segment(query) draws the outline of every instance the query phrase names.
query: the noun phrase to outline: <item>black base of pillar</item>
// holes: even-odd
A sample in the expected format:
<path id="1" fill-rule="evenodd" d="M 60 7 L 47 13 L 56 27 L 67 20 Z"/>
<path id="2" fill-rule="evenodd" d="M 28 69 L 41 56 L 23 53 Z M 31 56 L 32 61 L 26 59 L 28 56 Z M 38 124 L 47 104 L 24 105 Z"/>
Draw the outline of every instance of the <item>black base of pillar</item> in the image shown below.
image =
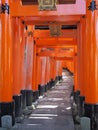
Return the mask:
<path id="1" fill-rule="evenodd" d="M 62 80 L 62 76 L 60 76 L 60 80 Z"/>
<path id="2" fill-rule="evenodd" d="M 59 80 L 59 77 L 57 75 L 54 82 L 54 87 L 56 85 Z"/>
<path id="3" fill-rule="evenodd" d="M 45 93 L 45 89 L 46 89 L 44 84 L 43 87 L 43 95 Z"/>
<path id="4" fill-rule="evenodd" d="M 51 79 L 51 89 L 54 85 L 54 81 L 55 80 Z"/>
<path id="5" fill-rule="evenodd" d="M 26 107 L 26 90 L 21 90 L 22 98 L 22 109 L 25 109 Z"/>
<path id="6" fill-rule="evenodd" d="M 58 76 L 59 81 L 62 79 L 60 78 L 62 77 Z"/>
<path id="7" fill-rule="evenodd" d="M 31 106 L 32 105 L 32 101 L 33 91 L 31 90 L 26 90 L 26 106 Z"/>
<path id="8" fill-rule="evenodd" d="M 78 89 L 76 92 L 73 92 L 74 100 L 77 105 L 78 103 L 80 92 Z"/>
<path id="9" fill-rule="evenodd" d="M 84 116 L 89 117 L 91 121 L 91 130 L 98 130 L 98 105 L 96 104 L 86 104 L 85 102 L 84 107 Z"/>
<path id="10" fill-rule="evenodd" d="M 51 86 L 51 82 L 50 80 L 47 84 L 47 89 L 49 90 Z"/>
<path id="11" fill-rule="evenodd" d="M 58 78 L 58 77 L 57 75 L 55 79 L 55 80 L 57 84 Z"/>
<path id="12" fill-rule="evenodd" d="M 21 95 L 17 95 L 13 96 L 13 98 L 15 102 L 15 117 L 20 117 L 22 114 L 22 95 L 20 94 Z"/>
<path id="13" fill-rule="evenodd" d="M 73 118 L 75 124 L 80 124 L 80 115 L 84 112 L 82 110 L 84 109 L 80 108 L 80 104 L 83 105 L 82 102 L 81 103 L 80 91 L 75 91 L 77 92 L 72 92 L 71 96 L 73 96 L 72 108 L 72 112 Z M 84 103 L 84 102 L 83 101 L 83 103 Z M 85 106 L 83 106 L 83 107 L 84 107 Z"/>
<path id="14" fill-rule="evenodd" d="M 57 76 L 57 80 L 59 81 L 59 76 Z"/>
<path id="15" fill-rule="evenodd" d="M 44 85 L 40 85 L 38 86 L 39 92 L 39 96 L 43 96 L 45 91 L 45 86 Z"/>
<path id="16" fill-rule="evenodd" d="M 53 81 L 51 79 L 50 84 L 50 90 L 52 87 L 52 83 Z"/>
<path id="17" fill-rule="evenodd" d="M 48 90 L 48 84 L 46 84 L 45 87 L 45 92 L 49 91 Z"/>
<path id="18" fill-rule="evenodd" d="M 55 87 L 56 81 L 52 79 L 47 83 L 47 86 L 48 90 L 52 88 L 54 85 Z"/>
<path id="19" fill-rule="evenodd" d="M 35 102 L 39 97 L 39 91 L 33 91 L 33 102 Z"/>
<path id="20" fill-rule="evenodd" d="M 54 85 L 55 87 L 55 80 L 51 79 L 50 87 L 51 89 Z"/>
<path id="21" fill-rule="evenodd" d="M 58 76 L 58 81 L 61 81 L 62 80 L 62 76 Z"/>
<path id="22" fill-rule="evenodd" d="M 56 76 L 55 81 L 55 85 L 59 80 L 59 76 Z"/>
<path id="23" fill-rule="evenodd" d="M 5 103 L 1 102 L 0 105 L 0 127 L 2 127 L 2 125 L 1 120 L 2 116 L 8 115 L 12 116 L 12 126 L 16 125 L 15 124 L 15 103 L 13 102 Z"/>
<path id="24" fill-rule="evenodd" d="M 84 116 L 84 105 L 85 97 L 83 96 L 79 96 L 78 108 L 78 112 L 80 117 Z"/>

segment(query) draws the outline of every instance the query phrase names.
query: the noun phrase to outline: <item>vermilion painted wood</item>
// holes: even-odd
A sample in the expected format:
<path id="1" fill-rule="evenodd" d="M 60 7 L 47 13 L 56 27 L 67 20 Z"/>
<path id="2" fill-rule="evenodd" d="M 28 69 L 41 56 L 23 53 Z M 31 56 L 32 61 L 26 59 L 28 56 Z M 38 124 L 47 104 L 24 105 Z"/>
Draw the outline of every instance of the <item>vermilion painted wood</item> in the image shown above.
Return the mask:
<path id="1" fill-rule="evenodd" d="M 38 6 L 34 5 L 26 6 L 27 5 L 23 6 L 22 5 L 20 1 L 20 0 L 16 0 L 12 2 L 11 7 L 11 16 L 37 16 L 41 17 L 39 16 L 44 16 L 44 18 L 47 16 L 58 16 L 62 15 L 60 16 L 71 15 L 84 15 L 86 13 L 85 6 L 85 0 L 77 0 L 76 3 L 76 4 L 61 5 L 57 5 L 57 11 L 39 11 Z M 81 9 L 80 7 L 81 4 Z M 61 17 L 60 18 L 61 20 Z"/>
<path id="2" fill-rule="evenodd" d="M 13 38 L 12 35 L 13 35 L 12 32 L 12 18 L 6 13 L 4 14 L 3 12 L 1 15 L 1 41 L 0 40 L 1 44 L 1 48 L 0 49 L 1 53 L 0 62 L 1 60 L 0 64 L 1 68 L 0 66 L 1 69 L 0 72 L 1 70 L 0 74 L 1 72 L 0 86 L 1 84 L 0 89 L 0 93 L 1 91 L 0 96 L 1 94 L 0 98 L 0 102 L 12 102 L 12 86 L 13 78 L 12 71 L 13 61 L 11 60 L 12 58 L 12 44 L 13 46 L 12 39 Z M 2 4 L 3 4 L 7 3 L 9 6 L 9 0 L 2 0 Z"/>
<path id="3" fill-rule="evenodd" d="M 32 73 L 33 69 L 32 71 L 33 67 L 33 50 L 34 46 L 33 37 L 32 33 L 33 35 L 33 26 L 30 26 L 29 24 L 27 32 L 28 33 L 26 45 L 26 89 L 31 90 L 32 90 Z M 31 36 L 30 34 L 31 32 Z"/>
<path id="4" fill-rule="evenodd" d="M 36 87 L 37 89 L 38 85 L 41 85 L 41 74 L 42 70 L 41 67 L 42 69 L 41 59 L 38 55 L 37 58 L 37 71 L 36 69 L 37 76 L 36 83 Z"/>
<path id="5" fill-rule="evenodd" d="M 46 84 L 46 80 L 45 76 L 46 76 L 45 72 L 46 68 L 46 57 L 41 57 L 41 85 L 45 85 Z"/>
<path id="6" fill-rule="evenodd" d="M 77 40 L 73 38 L 62 38 L 56 37 L 58 38 L 47 38 L 41 39 L 37 39 L 37 42 L 36 40 L 37 47 L 45 47 L 43 48 L 48 47 L 59 47 L 64 46 L 62 47 L 67 46 L 76 45 L 77 44 Z"/>
<path id="7" fill-rule="evenodd" d="M 61 30 L 61 36 L 60 34 L 59 39 L 64 39 L 62 40 L 66 39 L 65 40 L 72 38 L 76 38 L 77 36 L 77 30 L 75 29 L 68 29 L 64 30 Z M 38 39 L 49 38 L 54 38 L 50 35 L 50 31 L 48 30 L 34 30 L 34 34 L 33 35 L 36 40 Z"/>
<path id="8" fill-rule="evenodd" d="M 36 52 L 37 50 L 36 43 L 34 44 L 33 55 L 33 70 L 32 74 L 33 72 L 32 77 L 32 89 L 33 91 L 37 91 L 38 89 L 38 87 L 36 85 L 37 73 L 36 74 L 37 66 L 37 61 Z"/>
<path id="9" fill-rule="evenodd" d="M 62 65 L 62 61 L 59 61 L 59 71 L 58 76 L 62 76 L 62 69 L 63 69 Z"/>
<path id="10" fill-rule="evenodd" d="M 97 81 L 98 77 L 98 61 L 97 63 L 98 59 L 98 30 L 97 32 L 98 28 L 98 12 L 97 10 L 93 11 L 88 10 L 88 7 L 91 1 L 89 0 L 87 0 L 86 11 L 87 11 L 86 14 L 86 36 L 85 53 L 86 53 L 85 58 L 85 67 L 86 81 L 85 88 L 86 92 L 85 90 L 86 101 L 85 99 L 86 103 L 88 103 L 97 104 L 98 102 L 98 79 Z M 96 1 L 98 5 L 98 1 L 96 0 Z"/>
<path id="11" fill-rule="evenodd" d="M 45 17 L 43 13 L 43 16 L 37 16 L 31 17 L 33 16 L 29 17 L 31 16 L 27 17 L 23 17 L 22 15 L 21 19 L 26 22 L 25 23 L 25 24 L 30 25 L 48 25 L 52 23 L 56 24 L 65 25 L 76 25 L 78 21 L 79 23 L 80 19 L 80 16 L 82 15 L 58 15 L 60 16 L 57 15 L 53 16 L 48 15 Z M 52 11 L 51 14 L 52 15 Z"/>
<path id="12" fill-rule="evenodd" d="M 79 70 L 81 77 L 78 76 L 78 79 L 81 78 L 80 83 L 79 82 L 81 94 L 83 97 L 85 94 L 85 89 L 86 85 L 85 87 L 86 83 L 83 82 L 86 82 L 86 73 L 82 70 L 85 70 L 85 66 L 86 68 L 85 63 L 86 65 L 85 61 L 86 53 L 85 54 L 86 45 L 85 47 L 86 43 L 85 44 L 86 40 L 86 29 L 85 31 L 86 25 L 86 17 L 82 17 L 81 19 L 80 26 L 80 38 L 81 36 L 79 44 L 80 48 L 80 50 L 78 50 L 79 55 L 80 53 L 79 57 L 80 61 L 78 65 L 78 69 L 80 66 L 80 70 Z"/>
<path id="13" fill-rule="evenodd" d="M 20 55 L 21 59 L 20 70 L 20 82 L 21 80 L 20 84 L 21 88 L 19 89 L 23 90 L 26 89 L 26 47 L 27 37 L 27 33 L 25 28 L 24 30 L 24 24 L 21 23 L 20 36 L 21 41 L 20 39 L 21 43 L 20 41 L 21 45 L 20 43 L 21 49 Z M 22 22 L 22 21 L 21 20 L 21 22 Z"/>
<path id="14" fill-rule="evenodd" d="M 13 95 L 19 95 L 21 88 L 21 79 L 20 81 L 21 73 L 20 74 L 21 71 L 21 67 L 20 69 L 21 65 L 21 43 L 20 38 L 21 38 L 20 34 L 21 22 L 19 18 L 14 18 L 14 39 L 13 44 L 14 42 L 13 47 Z"/>
<path id="15" fill-rule="evenodd" d="M 47 84 L 50 80 L 49 76 L 50 72 L 50 66 L 49 57 L 46 57 L 46 63 L 45 76 L 45 83 Z"/>
<path id="16" fill-rule="evenodd" d="M 74 58 L 74 62 L 73 60 L 74 64 L 74 91 L 77 92 L 75 91 L 79 90 L 78 81 L 78 59 L 77 50 L 77 46 L 75 46 L 74 51 L 75 51 Z"/>

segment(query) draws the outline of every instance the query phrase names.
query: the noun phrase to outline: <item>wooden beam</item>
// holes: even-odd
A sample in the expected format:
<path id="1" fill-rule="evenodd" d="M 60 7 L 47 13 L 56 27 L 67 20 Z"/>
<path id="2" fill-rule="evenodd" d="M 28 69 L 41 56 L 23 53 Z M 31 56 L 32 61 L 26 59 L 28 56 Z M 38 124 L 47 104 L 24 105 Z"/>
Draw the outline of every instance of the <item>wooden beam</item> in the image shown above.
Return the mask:
<path id="1" fill-rule="evenodd" d="M 33 35 L 35 39 L 40 38 L 47 38 L 45 37 L 49 38 L 53 38 L 50 36 L 50 31 L 48 30 L 35 30 Z M 74 30 L 70 29 L 68 30 L 61 30 L 61 36 L 58 37 L 60 38 L 76 38 L 77 32 L 77 30 Z"/>
<path id="2" fill-rule="evenodd" d="M 20 1 L 20 0 L 16 0 L 11 3 L 10 12 L 11 16 L 16 16 L 14 17 L 19 16 L 17 17 L 24 16 L 40 16 L 38 17 L 42 16 L 46 16 L 44 17 L 49 16 L 58 16 L 73 15 L 85 15 L 86 11 L 85 8 L 86 10 L 85 5 L 86 5 L 85 2 L 86 4 L 85 0 L 77 0 L 76 3 L 77 4 L 71 4 L 57 5 L 57 10 L 55 11 L 39 11 L 38 6 L 34 5 L 25 6 L 27 5 L 22 6 L 21 2 Z"/>
<path id="3" fill-rule="evenodd" d="M 36 53 L 37 56 L 42 56 L 42 57 L 46 56 L 51 57 L 72 57 L 76 54 L 74 54 L 74 50 L 72 51 L 60 51 L 60 49 L 52 51 L 50 50 L 46 50 L 39 52 Z"/>
<path id="4" fill-rule="evenodd" d="M 72 62 L 73 61 L 73 57 L 55 57 L 55 60 L 67 61 L 71 61 Z"/>
<path id="5" fill-rule="evenodd" d="M 76 39 L 72 38 L 61 38 L 63 39 L 57 38 L 46 38 L 48 39 L 42 38 L 44 39 L 37 39 L 36 42 L 37 47 L 54 47 L 55 45 L 55 47 L 59 46 L 59 47 L 63 46 L 63 47 L 68 45 L 69 46 L 73 45 L 77 45 L 77 43 Z"/>
<path id="6" fill-rule="evenodd" d="M 66 25 L 64 24 L 69 25 L 69 24 L 73 25 L 78 24 L 76 23 L 80 21 L 80 15 L 68 15 L 70 16 L 66 15 L 61 15 L 57 16 L 59 15 L 53 16 L 52 15 L 52 11 L 51 13 L 51 17 L 50 15 L 48 16 L 49 15 L 45 16 L 43 13 L 43 16 L 35 16 L 25 17 L 21 17 L 21 18 L 25 23 L 26 24 L 32 25 L 32 24 L 36 25 L 40 24 L 38 25 L 43 25 L 44 24 L 48 25 L 52 23 L 57 24 L 59 24 Z"/>
<path id="7" fill-rule="evenodd" d="M 51 51 L 43 51 L 45 52 L 41 52 L 37 53 L 37 56 L 44 57 L 45 56 L 50 57 L 54 57 L 55 55 L 55 53 Z"/>

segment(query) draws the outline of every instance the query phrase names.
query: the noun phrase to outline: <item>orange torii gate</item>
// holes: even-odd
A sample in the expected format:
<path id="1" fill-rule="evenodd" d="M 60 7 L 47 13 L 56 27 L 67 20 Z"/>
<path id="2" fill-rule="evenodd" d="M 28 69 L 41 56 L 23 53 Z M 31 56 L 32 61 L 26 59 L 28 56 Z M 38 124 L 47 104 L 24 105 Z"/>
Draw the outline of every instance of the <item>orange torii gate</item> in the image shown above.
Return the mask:
<path id="1" fill-rule="evenodd" d="M 57 45 L 54 41 L 54 44 L 51 45 L 49 42 L 49 47 L 48 48 L 44 48 L 41 52 L 41 46 L 43 49 L 43 43 L 45 44 L 45 43 L 44 39 L 41 39 L 40 38 L 41 43 L 37 42 L 39 43 L 36 43 L 38 48 L 40 44 L 40 52 L 37 53 L 37 56 L 41 57 L 45 56 L 43 57 L 48 56 L 46 57 L 50 56 L 48 57 L 54 57 L 56 61 L 60 60 L 58 61 L 66 60 L 71 61 L 69 60 L 73 61 L 74 58 L 73 58 L 75 54 L 74 53 L 73 44 L 74 46 L 73 42 L 74 43 L 73 41 L 71 46 L 70 44 L 70 48 L 67 48 L 67 45 L 64 46 L 65 48 L 62 47 L 62 44 L 61 45 L 62 48 L 61 49 L 60 51 L 60 45 L 58 49 L 58 46 L 59 42 Z M 58 76 L 62 77 L 62 71 L 60 71 L 60 75 Z M 56 75 L 52 77 L 54 81 L 56 76 Z M 55 72 L 53 70 L 50 72 Z M 52 48 L 54 45 L 54 49 Z M 57 41 L 57 40 L 55 37 L 56 41 Z M 53 65 L 52 69 L 54 67 Z M 38 38 L 37 40 L 39 41 Z M 63 40 L 65 40 L 64 38 Z M 62 69 L 62 66 L 61 67 Z M 42 41 L 43 40 L 43 42 Z"/>
<path id="2" fill-rule="evenodd" d="M 76 38 L 75 40 L 76 36 L 76 31 L 72 30 L 73 31 L 66 30 L 62 31 L 64 32 L 63 36 L 59 37 L 61 38 L 55 38 L 57 37 L 54 38 L 49 35 L 49 31 L 47 30 L 41 30 L 43 31 L 38 30 L 34 30 L 34 37 L 35 45 L 34 43 L 35 49 L 35 58 L 36 60 L 36 55 L 41 57 L 45 56 L 50 57 L 54 57 L 55 55 L 56 54 L 52 52 L 53 49 L 58 48 L 64 48 L 68 47 L 67 48 L 71 46 L 74 47 L 72 46 L 76 45 Z M 34 78 L 33 82 L 34 87 L 35 86 L 37 87 L 34 88 L 33 86 L 33 91 L 34 89 L 37 90 L 38 88 L 38 83 L 37 85 L 34 85 L 35 84 L 37 83 L 34 83 L 36 80 Z M 36 68 L 40 68 L 36 65 L 37 61 L 35 60 L 33 61 L 36 61 L 36 63 L 33 64 L 37 67 L 34 69 L 34 70 L 36 74 Z M 33 75 L 33 79 L 35 76 L 36 79 L 36 75 L 37 74 Z M 46 50 L 43 48 L 48 47 Z M 41 59 L 37 58 L 38 59 L 40 60 Z M 42 51 L 40 50 L 43 49 Z M 52 48 L 52 50 L 50 49 Z M 55 80 L 55 77 L 54 78 Z"/>
<path id="3" fill-rule="evenodd" d="M 25 89 L 29 92 L 30 96 L 28 96 L 31 106 L 32 96 L 32 90 L 36 98 L 38 98 L 38 85 L 42 83 L 41 76 L 38 76 L 39 71 L 41 71 L 41 67 L 44 68 L 44 72 L 41 74 L 44 80 L 43 83 L 45 85 L 49 84 L 51 77 L 54 81 L 56 77 L 56 68 L 53 67 L 57 65 L 56 61 L 61 61 L 66 59 L 66 61 L 73 59 L 74 63 L 75 84 L 74 89 L 74 97 L 80 99 L 75 102 L 76 104 L 80 103 L 81 109 L 78 106 L 77 108 L 79 112 L 78 114 L 80 117 L 83 116 L 89 117 L 91 122 L 91 130 L 98 130 L 98 115 L 98 74 L 98 61 L 97 63 L 98 49 L 97 45 L 98 39 L 97 40 L 98 30 L 97 32 L 98 24 L 98 15 L 97 6 L 98 2 L 97 0 L 93 1 L 89 0 L 76 0 L 76 4 L 66 5 L 57 5 L 57 11 L 39 11 L 38 6 L 34 5 L 22 5 L 22 0 L 0 0 L 1 4 L 0 27 L 1 31 L 0 42 L 1 42 L 0 47 L 0 90 L 0 104 L 1 108 L 0 121 L 0 126 L 2 126 L 1 117 L 5 115 L 10 115 L 12 118 L 12 125 L 16 124 L 15 123 L 14 108 L 14 102 L 16 108 L 17 104 L 14 98 L 13 102 L 13 95 L 15 98 L 18 96 L 19 100 L 22 92 L 22 97 Z M 76 25 L 77 28 L 74 36 L 72 31 L 62 30 L 62 36 L 52 37 L 49 35 L 49 31 L 43 31 L 41 36 L 39 31 L 37 32 L 27 27 L 31 25 L 33 29 L 33 25 L 54 25 L 52 24 L 63 25 Z M 70 46 L 74 47 L 79 46 L 75 50 L 73 58 L 68 57 L 63 53 L 66 56 L 62 58 L 60 53 L 55 53 L 60 55 L 56 57 L 54 52 L 50 54 L 51 50 L 44 52 L 39 52 L 44 48 L 60 49 L 61 48 L 69 48 Z M 32 48 L 32 53 L 27 51 L 27 55 L 23 54 L 26 46 L 29 46 L 29 49 Z M 28 65 L 29 60 L 28 58 L 29 52 L 33 63 L 29 69 Z M 45 72 L 49 66 L 51 71 L 53 69 L 53 73 Z M 24 61 L 27 63 L 27 68 L 25 69 Z M 49 77 L 46 78 L 45 75 L 49 73 Z M 22 114 L 18 113 L 19 117 Z M 27 35 L 24 35 L 26 31 Z M 45 63 L 45 69 L 43 64 Z M 52 63 L 49 65 L 48 67 L 48 63 Z M 37 71 L 38 65 L 39 67 Z M 30 74 L 32 75 L 30 78 Z M 8 8 L 2 8 L 7 7 Z"/>

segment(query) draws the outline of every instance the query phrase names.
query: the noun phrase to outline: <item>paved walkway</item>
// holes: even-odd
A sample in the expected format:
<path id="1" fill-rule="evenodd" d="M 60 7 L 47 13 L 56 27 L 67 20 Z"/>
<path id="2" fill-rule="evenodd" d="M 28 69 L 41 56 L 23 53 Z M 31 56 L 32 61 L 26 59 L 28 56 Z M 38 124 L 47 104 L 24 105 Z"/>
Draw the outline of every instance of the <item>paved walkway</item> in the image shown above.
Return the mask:
<path id="1" fill-rule="evenodd" d="M 38 101 L 38 103 L 37 108 L 33 110 L 32 114 L 24 119 L 21 124 L 17 124 L 18 128 L 18 130 L 51 130 L 74 130 L 74 126 L 71 111 L 70 96 L 72 88 L 73 80 L 72 76 L 70 76 L 68 72 L 65 72 L 63 78 L 64 78 L 61 83 L 58 83 L 55 87 L 50 90 L 45 94 L 44 98 L 40 98 Z"/>

